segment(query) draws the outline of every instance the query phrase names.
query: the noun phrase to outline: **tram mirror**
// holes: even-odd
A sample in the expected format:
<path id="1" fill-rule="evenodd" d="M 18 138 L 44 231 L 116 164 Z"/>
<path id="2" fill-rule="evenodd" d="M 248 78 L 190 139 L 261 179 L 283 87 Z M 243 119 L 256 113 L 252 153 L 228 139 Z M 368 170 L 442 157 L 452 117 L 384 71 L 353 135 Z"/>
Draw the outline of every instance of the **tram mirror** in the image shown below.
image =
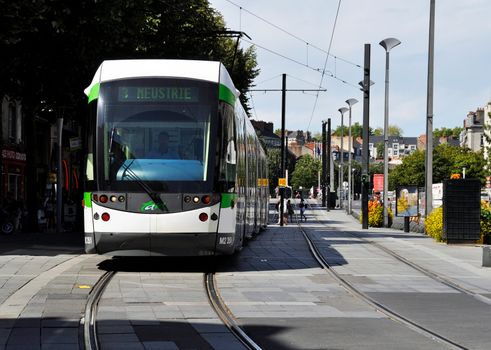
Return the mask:
<path id="1" fill-rule="evenodd" d="M 231 140 L 228 142 L 227 149 L 227 155 L 226 160 L 228 164 L 236 164 L 236 155 L 235 144 L 233 140 Z"/>

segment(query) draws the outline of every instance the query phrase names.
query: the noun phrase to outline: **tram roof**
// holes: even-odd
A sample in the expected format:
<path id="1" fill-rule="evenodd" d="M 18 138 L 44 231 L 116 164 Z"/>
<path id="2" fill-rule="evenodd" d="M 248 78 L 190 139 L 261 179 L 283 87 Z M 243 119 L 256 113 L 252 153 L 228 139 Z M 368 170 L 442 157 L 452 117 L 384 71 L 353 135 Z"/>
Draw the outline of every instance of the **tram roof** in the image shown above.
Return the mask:
<path id="1" fill-rule="evenodd" d="M 139 60 L 104 60 L 98 68 L 90 85 L 83 91 L 88 97 L 93 87 L 101 83 L 106 82 L 124 79 L 139 78 L 145 77 L 154 78 L 160 77 L 175 78 L 184 78 L 202 80 L 222 84 L 232 91 L 236 97 L 240 94 L 235 87 L 229 74 L 222 62 L 214 61 L 184 60 L 148 59 L 143 59 Z"/>

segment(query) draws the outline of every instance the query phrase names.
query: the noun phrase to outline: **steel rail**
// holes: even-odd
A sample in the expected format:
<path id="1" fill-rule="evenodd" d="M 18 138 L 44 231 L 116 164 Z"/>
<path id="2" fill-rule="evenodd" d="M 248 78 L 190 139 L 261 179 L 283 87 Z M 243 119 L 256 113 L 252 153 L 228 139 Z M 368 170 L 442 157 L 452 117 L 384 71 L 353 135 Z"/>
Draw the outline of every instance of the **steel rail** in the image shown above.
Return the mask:
<path id="1" fill-rule="evenodd" d="M 354 296 L 362 300 L 376 310 L 384 314 L 391 319 L 400 323 L 418 333 L 447 346 L 451 349 L 465 350 L 469 350 L 469 348 L 463 346 L 407 318 L 396 312 L 362 292 L 336 272 L 322 255 L 310 237 L 298 221 L 296 222 L 301 231 L 310 249 L 312 254 L 325 271 L 329 273 L 334 279 Z"/>
<path id="2" fill-rule="evenodd" d="M 85 313 L 83 321 L 83 344 L 85 350 L 99 350 L 100 347 L 98 342 L 96 320 L 98 304 L 105 289 L 116 273 L 115 271 L 108 271 L 102 275 L 93 287 L 88 297 L 85 309 Z"/>
<path id="3" fill-rule="evenodd" d="M 443 276 L 409 260 L 390 249 L 378 243 L 360 236 L 355 233 L 348 231 L 342 231 L 348 233 L 353 236 L 367 243 L 371 244 L 381 250 L 393 257 L 399 261 L 407 265 L 420 272 L 426 276 L 445 285 L 450 288 L 465 294 L 469 295 L 482 302 L 491 305 L 491 299 L 482 295 L 478 294 L 467 288 L 458 284 Z"/>
<path id="4" fill-rule="evenodd" d="M 222 299 L 216 287 L 215 278 L 215 273 L 204 273 L 204 284 L 210 304 L 220 319 L 226 326 L 247 349 L 254 350 L 262 350 L 262 348 L 251 339 L 238 325 L 232 313 L 225 304 Z"/>

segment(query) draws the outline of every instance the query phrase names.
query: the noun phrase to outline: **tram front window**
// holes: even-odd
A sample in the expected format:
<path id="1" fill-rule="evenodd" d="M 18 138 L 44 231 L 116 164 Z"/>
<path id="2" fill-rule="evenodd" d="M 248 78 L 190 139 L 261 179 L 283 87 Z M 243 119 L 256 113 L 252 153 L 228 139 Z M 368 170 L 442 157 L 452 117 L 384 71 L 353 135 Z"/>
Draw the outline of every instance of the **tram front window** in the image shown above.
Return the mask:
<path id="1" fill-rule="evenodd" d="M 106 88 L 105 99 L 101 110 L 103 123 L 102 134 L 102 164 L 103 181 L 119 188 L 118 183 L 124 186 L 130 181 L 149 181 L 157 183 L 176 182 L 207 182 L 209 175 L 208 168 L 210 148 L 210 135 L 214 111 L 210 99 L 198 96 L 204 89 L 188 88 L 189 101 L 159 101 L 158 92 L 164 84 L 160 81 L 157 87 L 145 87 L 149 92 L 149 98 L 139 101 L 131 95 L 137 87 L 124 85 L 120 83 Z M 146 86 L 150 85 L 148 80 L 144 82 Z M 180 87 L 180 94 L 186 87 Z M 151 95 L 155 91 L 156 95 Z"/>

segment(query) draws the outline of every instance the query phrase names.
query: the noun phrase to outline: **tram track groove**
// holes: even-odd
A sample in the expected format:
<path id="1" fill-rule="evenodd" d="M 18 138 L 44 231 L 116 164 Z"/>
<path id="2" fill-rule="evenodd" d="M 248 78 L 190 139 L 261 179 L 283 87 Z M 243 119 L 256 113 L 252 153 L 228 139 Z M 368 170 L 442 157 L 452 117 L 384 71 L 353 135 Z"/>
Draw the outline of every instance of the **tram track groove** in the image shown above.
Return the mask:
<path id="1" fill-rule="evenodd" d="M 390 249 L 374 241 L 361 236 L 351 231 L 344 230 L 340 231 L 341 232 L 349 234 L 354 237 L 363 241 L 381 250 L 387 254 L 391 256 L 397 260 L 416 270 L 437 282 L 441 283 L 450 288 L 470 296 L 481 302 L 491 305 L 491 299 L 473 291 L 433 271 L 411 261 L 401 255 Z M 323 226 L 328 227 L 327 225 L 319 221 L 316 216 L 317 222 Z"/>
<path id="2" fill-rule="evenodd" d="M 376 310 L 382 313 L 391 319 L 407 327 L 412 330 L 429 338 L 437 342 L 447 346 L 451 349 L 469 350 L 469 348 L 459 344 L 450 339 L 435 332 L 430 329 L 415 322 L 393 310 L 372 298 L 357 288 L 337 273 L 323 256 L 308 234 L 297 220 L 297 225 L 302 233 L 307 243 L 312 254 L 322 268 L 329 274 L 342 286 L 355 297 L 363 301 Z M 316 220 L 320 223 L 317 217 Z"/>
<path id="3" fill-rule="evenodd" d="M 226 305 L 220 295 L 216 286 L 215 273 L 204 273 L 204 284 L 207 296 L 211 306 L 220 319 L 234 336 L 248 349 L 253 350 L 262 350 L 262 348 L 251 339 L 241 328 L 238 324 L 229 308 Z"/>
<path id="4" fill-rule="evenodd" d="M 104 291 L 111 280 L 116 275 L 116 271 L 108 271 L 102 275 L 93 287 L 88 296 L 83 321 L 83 345 L 85 350 L 99 350 L 100 346 L 97 335 L 97 313 L 98 305 Z"/>

